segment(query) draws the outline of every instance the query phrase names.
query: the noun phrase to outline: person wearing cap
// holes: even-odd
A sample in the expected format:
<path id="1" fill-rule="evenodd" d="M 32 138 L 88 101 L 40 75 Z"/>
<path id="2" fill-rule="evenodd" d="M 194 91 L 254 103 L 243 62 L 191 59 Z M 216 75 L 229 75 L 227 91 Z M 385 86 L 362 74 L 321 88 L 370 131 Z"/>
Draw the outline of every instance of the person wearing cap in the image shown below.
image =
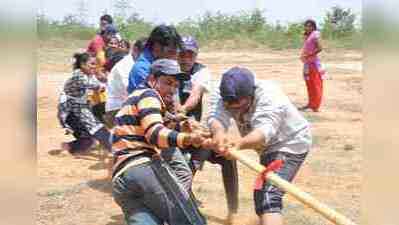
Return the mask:
<path id="1" fill-rule="evenodd" d="M 199 45 L 193 36 L 184 36 L 182 39 L 182 48 L 178 55 L 178 61 L 183 72 L 189 75 L 190 79 L 182 81 L 178 90 L 179 104 L 177 104 L 177 112 L 186 114 L 188 116 L 193 117 L 199 122 L 201 122 L 203 98 L 204 94 L 210 92 L 211 80 L 211 74 L 208 68 L 204 65 L 196 61 L 199 50 Z M 193 171 L 193 175 L 202 166 L 205 160 L 207 160 L 212 163 L 216 163 L 221 165 L 229 212 L 229 218 L 235 217 L 232 215 L 238 212 L 238 174 L 236 162 L 231 160 L 227 160 L 221 157 L 216 157 L 211 150 L 203 150 L 201 151 L 186 151 L 190 158 L 190 165 Z"/>
<path id="2" fill-rule="evenodd" d="M 201 63 L 197 62 L 197 59 L 199 48 L 198 44 L 194 37 L 190 36 L 182 37 L 182 48 L 178 55 L 178 61 L 183 72 L 187 73 L 190 77 L 190 79 L 182 82 L 179 88 L 178 94 L 180 103 L 177 108 L 177 112 L 185 112 L 189 116 L 193 116 L 197 121 L 201 121 L 202 107 L 202 98 L 205 92 L 209 92 L 210 90 L 211 74 L 207 67 Z"/>
<path id="3" fill-rule="evenodd" d="M 211 107 L 207 121 L 213 136 L 213 144 L 211 148 L 227 157 L 229 148 L 233 147 L 237 149 L 253 149 L 259 153 L 261 164 L 267 166 L 275 160 L 279 159 L 283 160 L 283 166 L 275 171 L 281 178 L 291 182 L 304 160 L 311 146 L 312 141 L 309 123 L 300 113 L 275 82 L 263 80 L 256 80 L 252 72 L 245 68 L 239 67 L 233 67 L 222 75 L 219 90 L 214 92 L 210 99 Z M 264 183 L 261 188 L 254 190 L 254 198 L 256 212 L 260 219 L 262 225 L 283 225 L 283 219 L 281 214 L 283 191 L 270 183 Z M 230 118 L 234 119 L 242 137 L 230 141 L 226 135 L 226 131 L 230 125 Z"/>
<path id="4" fill-rule="evenodd" d="M 137 60 L 130 72 L 129 76 L 128 93 L 132 93 L 141 83 L 145 82 L 150 72 L 151 64 L 157 59 L 168 58 L 173 59 L 177 59 L 177 50 L 180 49 L 181 42 L 181 38 L 174 26 L 160 25 L 153 29 L 147 41 L 144 49 Z"/>
<path id="5" fill-rule="evenodd" d="M 148 80 L 137 87 L 129 96 L 116 116 L 113 130 L 112 145 L 114 157 L 113 174 L 113 197 L 117 204 L 122 208 L 127 224 L 132 225 L 172 224 L 176 225 L 191 224 L 205 224 L 195 204 L 189 195 L 192 179 L 192 173 L 179 148 L 187 148 L 191 146 L 201 147 L 205 139 L 201 134 L 180 132 L 167 128 L 164 124 L 163 116 L 166 112 L 168 104 L 173 103 L 180 79 L 184 79 L 185 74 L 181 71 L 177 61 L 168 59 L 160 59 L 153 62 Z"/>

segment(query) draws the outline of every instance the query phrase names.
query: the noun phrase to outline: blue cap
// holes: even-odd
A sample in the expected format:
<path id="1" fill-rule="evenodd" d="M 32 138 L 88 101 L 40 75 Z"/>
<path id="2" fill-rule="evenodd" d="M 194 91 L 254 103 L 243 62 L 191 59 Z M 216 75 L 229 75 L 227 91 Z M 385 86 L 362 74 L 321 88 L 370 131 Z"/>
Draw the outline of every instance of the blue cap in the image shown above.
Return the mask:
<path id="1" fill-rule="evenodd" d="M 183 37 L 182 38 L 182 50 L 185 51 L 191 51 L 195 53 L 198 53 L 199 47 L 197 42 L 195 38 L 191 36 L 185 36 Z"/>
<path id="2" fill-rule="evenodd" d="M 254 76 L 252 72 L 245 68 L 237 67 L 233 67 L 223 74 L 220 85 L 220 93 L 223 101 L 233 101 L 237 100 L 241 97 L 250 96 L 254 96 L 255 88 Z"/>

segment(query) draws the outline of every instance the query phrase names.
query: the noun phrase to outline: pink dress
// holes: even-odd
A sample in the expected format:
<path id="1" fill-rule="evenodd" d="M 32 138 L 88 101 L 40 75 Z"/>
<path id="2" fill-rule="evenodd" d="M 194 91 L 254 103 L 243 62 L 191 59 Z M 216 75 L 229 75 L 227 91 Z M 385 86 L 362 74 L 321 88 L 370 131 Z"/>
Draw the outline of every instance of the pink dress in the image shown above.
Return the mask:
<path id="1" fill-rule="evenodd" d="M 312 64 L 316 67 L 320 74 L 322 79 L 324 79 L 326 75 L 325 71 L 322 66 L 319 58 L 317 54 L 310 57 L 307 57 L 304 62 L 303 60 L 304 66 L 304 76 L 306 81 L 308 79 L 309 69 L 310 64 Z M 317 42 L 320 38 L 320 36 L 321 36 L 319 31 L 313 31 L 309 36 L 305 37 L 304 46 L 303 44 L 302 52 L 303 54 L 307 54 L 311 53 L 315 51 L 317 47 Z"/>
<path id="2" fill-rule="evenodd" d="M 317 54 L 302 60 L 304 64 L 304 69 L 303 73 L 307 88 L 308 96 L 308 102 L 307 106 L 313 110 L 318 111 L 320 107 L 322 101 L 323 91 L 323 80 L 325 77 L 325 72 L 321 65 L 319 57 L 318 58 Z M 317 42 L 320 37 L 320 32 L 314 30 L 310 35 L 306 37 L 302 51 L 302 54 L 307 54 L 315 52 L 317 48 Z"/>
<path id="3" fill-rule="evenodd" d="M 315 51 L 317 46 L 316 44 L 320 37 L 320 32 L 318 31 L 314 31 L 305 39 L 303 49 L 303 53 L 307 54 Z M 308 57 L 305 62 L 306 63 L 311 63 L 316 61 L 320 59 L 317 57 L 319 56 L 315 55 L 311 57 Z"/>

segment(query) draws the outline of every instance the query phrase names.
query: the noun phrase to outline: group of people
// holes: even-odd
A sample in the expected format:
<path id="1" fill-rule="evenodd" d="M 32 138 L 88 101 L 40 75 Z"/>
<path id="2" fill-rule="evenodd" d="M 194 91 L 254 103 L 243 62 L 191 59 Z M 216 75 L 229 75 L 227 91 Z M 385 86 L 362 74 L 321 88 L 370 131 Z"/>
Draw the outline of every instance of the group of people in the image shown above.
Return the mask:
<path id="1" fill-rule="evenodd" d="M 100 31 L 90 43 L 86 53 L 76 53 L 73 74 L 66 82 L 58 106 L 59 120 L 68 133 L 72 133 L 76 140 L 61 145 L 73 155 L 86 151 L 98 142 L 112 154 L 112 192 L 115 202 L 120 206 L 129 225 L 168 225 L 206 224 L 206 220 L 198 209 L 199 202 L 195 197 L 192 190 L 193 177 L 206 161 L 220 165 L 227 199 L 230 224 L 237 220 L 238 200 L 238 177 L 236 161 L 229 157 L 229 150 L 252 149 L 259 153 L 261 163 L 266 166 L 276 160 L 283 160 L 284 164 L 275 172 L 285 180 L 292 181 L 311 147 L 310 125 L 276 83 L 258 79 L 248 68 L 234 67 L 223 73 L 217 88 L 212 88 L 212 76 L 209 68 L 197 61 L 200 48 L 193 36 L 181 36 L 173 26 L 161 25 L 155 27 L 147 38 L 138 39 L 130 48 L 129 42 L 122 40 L 109 14 L 100 18 Z M 305 65 L 305 79 L 311 94 L 309 104 L 302 109 L 319 110 L 321 99 L 321 78 L 314 78 L 322 73 L 317 54 L 322 50 L 314 21 L 306 21 L 305 26 L 305 46 L 301 58 Z M 278 225 L 283 223 L 281 212 L 284 192 L 267 181 L 254 191 L 255 208 L 261 224 Z M 226 134 L 232 119 L 237 124 L 241 137 L 231 140 Z M 209 96 L 208 107 L 204 107 L 204 96 Z M 316 83 L 317 88 L 312 87 Z"/>

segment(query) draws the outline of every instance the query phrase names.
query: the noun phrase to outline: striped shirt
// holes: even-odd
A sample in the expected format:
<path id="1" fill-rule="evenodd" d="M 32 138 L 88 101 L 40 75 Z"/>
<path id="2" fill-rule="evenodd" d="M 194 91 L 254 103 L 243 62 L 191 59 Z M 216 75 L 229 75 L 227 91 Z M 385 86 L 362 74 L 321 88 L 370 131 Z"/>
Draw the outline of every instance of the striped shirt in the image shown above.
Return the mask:
<path id="1" fill-rule="evenodd" d="M 187 134 L 178 132 L 165 127 L 163 117 L 163 115 L 166 111 L 166 106 L 157 92 L 146 84 L 142 84 L 131 93 L 116 116 L 114 121 L 116 125 L 113 129 L 113 152 L 116 158 L 116 162 L 114 165 L 114 169 L 129 157 L 148 151 L 153 153 L 158 151 L 158 149 L 165 149 L 171 147 L 179 147 L 183 148 L 183 142 L 184 138 Z"/>
<path id="2" fill-rule="evenodd" d="M 97 89 L 104 85 L 103 85 L 96 79 L 92 76 L 88 76 L 83 73 L 80 69 L 77 69 L 73 71 L 72 77 L 71 77 L 65 82 L 64 89 L 63 88 L 64 93 L 72 99 L 81 99 L 82 104 L 87 104 L 87 98 L 89 91 L 90 90 Z"/>

